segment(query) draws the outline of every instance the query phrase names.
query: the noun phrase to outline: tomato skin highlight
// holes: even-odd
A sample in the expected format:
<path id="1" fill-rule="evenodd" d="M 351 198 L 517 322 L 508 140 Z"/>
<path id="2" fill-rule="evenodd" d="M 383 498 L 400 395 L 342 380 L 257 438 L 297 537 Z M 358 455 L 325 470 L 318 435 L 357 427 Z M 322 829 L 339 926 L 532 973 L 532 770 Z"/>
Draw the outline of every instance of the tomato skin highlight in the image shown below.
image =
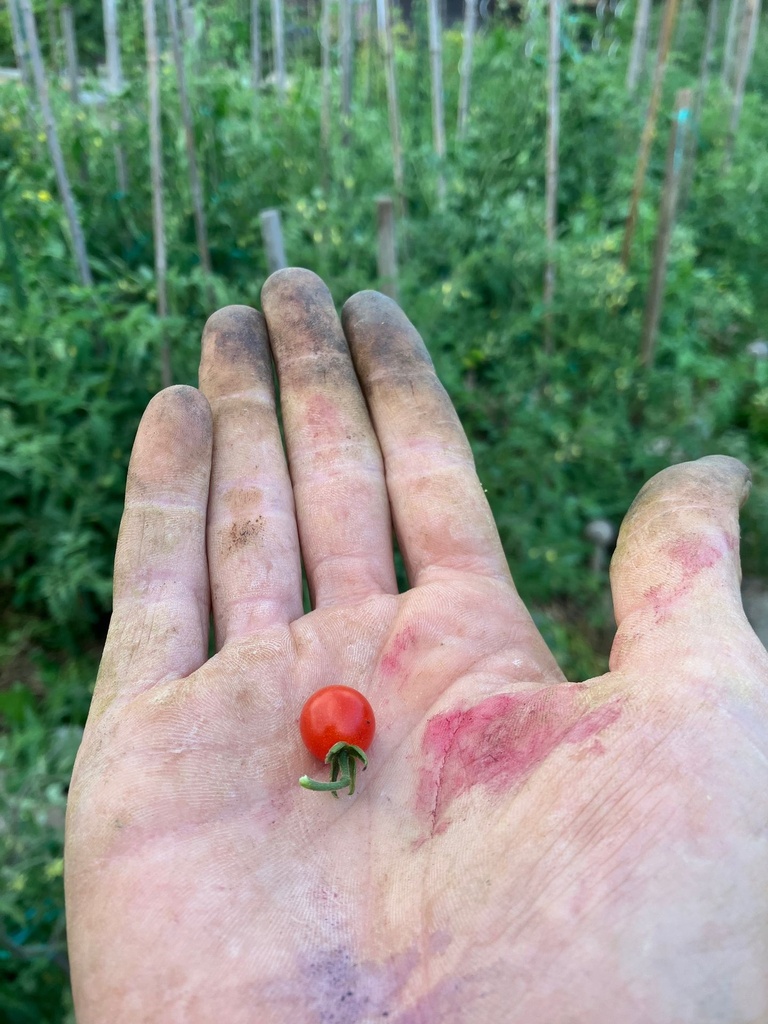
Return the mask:
<path id="1" fill-rule="evenodd" d="M 375 734 L 375 717 L 372 707 L 364 695 L 349 686 L 331 685 L 317 691 L 309 697 L 302 709 L 299 721 L 300 732 L 305 746 L 314 756 L 323 762 L 332 747 L 341 742 L 359 747 L 365 752 L 370 745 Z"/>

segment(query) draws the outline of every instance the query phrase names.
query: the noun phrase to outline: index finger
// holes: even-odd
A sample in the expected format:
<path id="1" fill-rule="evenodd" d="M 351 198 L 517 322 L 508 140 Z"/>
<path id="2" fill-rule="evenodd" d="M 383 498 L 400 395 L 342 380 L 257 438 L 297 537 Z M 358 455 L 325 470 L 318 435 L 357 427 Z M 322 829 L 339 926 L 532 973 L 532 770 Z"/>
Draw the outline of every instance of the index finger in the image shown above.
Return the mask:
<path id="1" fill-rule="evenodd" d="M 100 711 L 118 695 L 130 697 L 165 680 L 186 676 L 201 666 L 207 658 L 209 623 L 209 588 L 205 546 L 206 521 L 212 440 L 211 413 L 205 397 L 192 387 L 173 386 L 157 394 L 148 405 L 139 426 L 130 461 L 124 509 L 115 556 L 113 612 L 94 697 L 95 710 Z"/>

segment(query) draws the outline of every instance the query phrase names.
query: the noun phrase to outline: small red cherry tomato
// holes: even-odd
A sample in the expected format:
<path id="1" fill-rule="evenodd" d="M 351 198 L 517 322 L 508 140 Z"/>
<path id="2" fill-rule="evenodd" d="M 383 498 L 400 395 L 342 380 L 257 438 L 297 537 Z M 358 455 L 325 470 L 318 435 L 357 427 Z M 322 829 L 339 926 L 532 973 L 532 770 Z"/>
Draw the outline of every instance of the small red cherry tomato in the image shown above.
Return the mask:
<path id="1" fill-rule="evenodd" d="M 324 761 L 332 747 L 338 743 L 348 744 L 366 751 L 373 739 L 375 731 L 375 716 L 372 708 L 365 696 L 353 688 L 341 685 L 332 685 L 319 690 L 310 696 L 304 705 L 299 720 L 300 733 L 307 749 L 320 760 Z"/>

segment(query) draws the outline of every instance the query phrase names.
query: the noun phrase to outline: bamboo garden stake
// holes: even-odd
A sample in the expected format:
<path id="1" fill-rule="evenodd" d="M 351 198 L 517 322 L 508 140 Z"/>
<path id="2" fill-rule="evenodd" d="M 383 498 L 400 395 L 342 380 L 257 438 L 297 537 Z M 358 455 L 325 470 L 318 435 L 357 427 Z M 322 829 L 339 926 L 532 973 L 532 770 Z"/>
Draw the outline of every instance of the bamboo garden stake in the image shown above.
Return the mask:
<path id="1" fill-rule="evenodd" d="M 331 0 L 322 0 L 321 13 L 321 65 L 322 69 L 321 88 L 321 137 L 323 146 L 327 154 L 330 152 L 331 124 L 331 78 L 330 55 L 331 20 Z"/>
<path id="2" fill-rule="evenodd" d="M 555 251 L 557 231 L 557 210 L 560 106 L 559 94 L 560 42 L 560 11 L 559 0 L 549 0 L 548 107 L 547 128 L 546 183 L 546 229 L 547 257 L 544 286 L 545 329 L 544 334 L 544 347 L 547 354 L 553 351 L 552 323 L 552 309 L 555 293 Z"/>
<path id="3" fill-rule="evenodd" d="M 403 158 L 401 141 L 400 120 L 397 94 L 395 62 L 393 40 L 391 0 L 382 0 L 384 12 L 384 27 L 382 37 L 385 65 L 389 122 L 392 150 L 394 180 L 399 213 L 403 216 L 405 203 Z"/>
<path id="4" fill-rule="evenodd" d="M 64 39 L 69 85 L 70 98 L 74 104 L 79 104 L 79 95 L 78 80 L 79 76 L 78 61 L 72 7 L 68 4 L 60 9 L 60 14 Z"/>
<path id="5" fill-rule="evenodd" d="M 398 302 L 396 239 L 394 205 L 390 196 L 381 196 L 376 198 L 378 235 L 377 267 L 380 286 L 383 293 Z"/>
<path id="6" fill-rule="evenodd" d="M 73 251 L 81 282 L 86 286 L 91 286 L 93 282 L 88 260 L 84 237 L 65 165 L 49 97 L 47 80 L 43 66 L 34 17 L 30 0 L 19 0 L 24 32 L 26 37 L 39 105 L 42 112 L 47 142 L 69 227 Z"/>
<path id="7" fill-rule="evenodd" d="M 195 14 L 192 0 L 181 0 L 181 34 L 185 44 L 194 42 L 195 32 Z"/>
<path id="8" fill-rule="evenodd" d="M 56 15 L 55 8 L 53 0 L 46 0 L 46 11 L 48 26 L 48 51 L 49 62 L 53 69 L 54 77 L 56 77 L 60 71 L 60 49 Z"/>
<path id="9" fill-rule="evenodd" d="M 206 274 L 211 275 L 212 269 L 204 207 L 203 192 L 197 163 L 192 116 L 187 91 L 184 61 L 176 0 L 166 0 L 168 9 L 168 19 L 178 83 L 181 112 L 185 135 L 185 140 L 196 237 L 201 266 Z"/>
<path id="10" fill-rule="evenodd" d="M 271 0 L 272 29 L 273 43 L 273 69 L 278 95 L 281 102 L 286 101 L 285 48 L 283 6 L 283 0 Z"/>
<path id="11" fill-rule="evenodd" d="M 260 88 L 262 75 L 261 66 L 261 50 L 260 19 L 259 0 L 250 0 L 250 35 L 251 57 L 251 76 L 252 88 L 256 94 Z"/>
<path id="12" fill-rule="evenodd" d="M 12 41 L 16 63 L 19 70 L 26 94 L 26 101 L 24 105 L 24 114 L 27 125 L 27 131 L 32 141 L 33 148 L 36 155 L 39 159 L 41 155 L 38 138 L 39 132 L 35 117 L 35 93 L 32 70 L 29 55 L 17 0 L 7 0 L 10 18 Z"/>
<path id="13" fill-rule="evenodd" d="M 149 123 L 155 265 L 158 317 L 162 322 L 167 316 L 168 311 L 167 288 L 167 264 L 163 191 L 162 146 L 161 133 L 159 63 L 155 0 L 143 0 L 149 103 Z M 170 351 L 167 335 L 163 333 L 161 352 L 161 375 L 163 387 L 168 387 L 172 382 Z"/>
<path id="14" fill-rule="evenodd" d="M 681 210 L 685 207 L 692 183 L 695 170 L 698 132 L 704 103 L 709 83 L 710 74 L 713 68 L 714 51 L 717 37 L 719 14 L 719 0 L 710 0 L 708 13 L 706 33 L 699 66 L 699 77 L 694 98 L 690 129 L 686 134 L 686 149 L 678 202 L 678 206 Z"/>
<path id="15" fill-rule="evenodd" d="M 463 32 L 462 54 L 460 66 L 460 77 L 459 100 L 457 122 L 457 134 L 460 139 L 464 138 L 466 134 L 469 106 L 470 86 L 472 70 L 473 49 L 477 12 L 477 0 L 465 0 L 465 12 Z"/>
<path id="16" fill-rule="evenodd" d="M 726 170 L 730 168 L 743 105 L 745 90 L 754 51 L 760 14 L 760 0 L 744 0 L 743 16 L 736 59 L 736 75 L 728 133 L 725 149 L 724 166 Z"/>
<path id="17" fill-rule="evenodd" d="M 352 0 L 339 0 L 339 35 L 341 71 L 341 95 L 342 145 L 347 146 L 349 139 L 349 122 L 351 113 L 353 46 Z"/>
<path id="18" fill-rule="evenodd" d="M 676 96 L 674 116 L 668 148 L 664 183 L 661 202 L 651 277 L 647 299 L 641 341 L 641 361 L 647 368 L 652 363 L 662 308 L 669 246 L 674 226 L 679 188 L 684 161 L 685 139 L 689 126 L 692 98 L 692 89 L 681 89 Z"/>
<path id="19" fill-rule="evenodd" d="M 261 231 L 266 253 L 268 270 L 270 274 L 287 267 L 280 216 L 279 211 L 275 209 L 267 209 L 260 212 L 260 221 Z"/>
<path id="20" fill-rule="evenodd" d="M 33 78 L 28 49 L 19 11 L 17 4 L 18 0 L 6 0 L 8 5 L 14 54 L 21 78 L 31 100 L 33 96 Z"/>
<path id="21" fill-rule="evenodd" d="M 113 98 L 123 90 L 123 79 L 118 30 L 117 0 L 103 0 L 103 15 L 105 36 L 108 89 Z M 124 150 L 120 141 L 121 131 L 121 122 L 117 118 L 111 123 L 115 137 L 114 152 L 118 190 L 124 195 L 128 194 L 128 184 L 127 163 Z"/>
<path id="22" fill-rule="evenodd" d="M 733 89 L 733 74 L 735 62 L 736 44 L 739 32 L 745 0 L 731 0 L 729 8 L 723 54 L 722 77 L 723 86 L 727 89 Z"/>
<path id="23" fill-rule="evenodd" d="M 433 144 L 438 163 L 437 188 L 438 203 L 441 207 L 445 203 L 446 189 L 444 167 L 446 151 L 443 96 L 442 51 L 442 32 L 438 0 L 428 0 L 429 26 L 429 40 L 432 87 L 432 106 Z"/>
<path id="24" fill-rule="evenodd" d="M 628 65 L 626 85 L 630 95 L 634 94 L 638 86 L 645 64 L 648 46 L 649 24 L 652 4 L 650 0 L 638 0 L 637 8 L 634 23 L 630 57 Z"/>
<path id="25" fill-rule="evenodd" d="M 626 224 L 622 250 L 622 264 L 626 268 L 629 263 L 641 196 L 645 180 L 652 142 L 656 134 L 656 121 L 667 64 L 670 43 L 677 15 L 679 0 L 666 0 L 651 94 L 646 120 L 641 139 L 628 217 Z"/>

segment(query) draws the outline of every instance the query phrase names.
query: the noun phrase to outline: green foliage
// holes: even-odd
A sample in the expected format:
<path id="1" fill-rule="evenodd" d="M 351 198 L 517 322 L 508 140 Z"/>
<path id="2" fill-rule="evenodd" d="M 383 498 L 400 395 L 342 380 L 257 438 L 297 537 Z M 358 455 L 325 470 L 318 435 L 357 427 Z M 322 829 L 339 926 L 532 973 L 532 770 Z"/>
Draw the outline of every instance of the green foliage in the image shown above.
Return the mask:
<path id="1" fill-rule="evenodd" d="M 339 303 L 358 288 L 376 286 L 375 197 L 393 186 L 381 55 L 363 47 L 356 62 L 356 102 L 346 147 L 338 122 L 329 154 L 319 146 L 320 93 L 316 37 L 295 14 L 289 44 L 290 101 L 282 107 L 268 84 L 255 97 L 249 85 L 247 3 L 198 4 L 199 53 L 189 55 L 190 87 L 215 276 L 205 282 L 197 255 L 174 70 L 164 62 L 162 83 L 170 316 L 162 323 L 156 315 L 141 4 L 120 6 L 127 85 L 122 96 L 76 109 L 54 84 L 52 101 L 87 240 L 96 287 L 78 286 L 63 213 L 43 139 L 19 87 L 0 88 L 0 609 L 0 894 L 0 1020 L 66 1020 L 60 866 L 62 799 L 110 609 L 112 560 L 131 445 L 142 410 L 159 385 L 160 343 L 170 341 L 175 380 L 195 384 L 200 331 L 211 308 L 233 301 L 257 305 L 266 270 L 258 214 L 269 206 L 281 210 L 288 258 L 323 275 Z M 622 268 L 620 250 L 645 103 L 627 98 L 624 81 L 629 18 L 572 13 L 563 28 L 561 159 L 556 303 L 551 312 L 553 354 L 543 352 L 544 182 L 546 16 L 536 3 L 521 30 L 490 24 L 477 38 L 468 136 L 460 145 L 451 129 L 457 102 L 461 33 L 444 35 L 449 148 L 446 203 L 436 202 L 425 13 L 420 7 L 413 33 L 398 27 L 398 81 L 402 107 L 408 216 L 400 228 L 401 302 L 423 334 L 465 426 L 519 587 L 546 638 L 572 678 L 604 671 L 612 633 L 607 573 L 593 572 L 585 526 L 596 517 L 618 524 L 643 481 L 666 465 L 716 451 L 739 456 L 754 469 L 755 492 L 743 515 L 743 558 L 747 574 L 768 574 L 768 553 L 760 532 L 768 511 L 768 360 L 751 343 L 768 333 L 768 170 L 761 102 L 768 92 L 768 49 L 760 39 L 731 170 L 723 172 L 727 99 L 713 78 L 699 131 L 696 172 L 672 242 L 655 367 L 642 369 L 638 350 L 664 167 L 667 125 L 661 117 L 629 270 Z M 703 31 L 703 14 L 692 8 L 677 34 L 663 109 L 670 111 L 674 89 L 694 83 Z M 84 67 L 103 59 L 101 4 L 87 2 L 77 12 Z M 127 196 L 117 189 L 113 150 L 118 122 L 130 176 Z M 50 58 L 45 4 L 36 3 L 44 48 Z M 269 71 L 269 28 L 264 4 L 264 57 Z M 100 91 L 92 74 L 85 91 Z"/>
<path id="2" fill-rule="evenodd" d="M 13 1024 L 74 1024 L 69 991 L 63 906 L 63 828 L 67 786 L 82 732 L 81 722 L 86 711 L 95 665 L 93 658 L 78 658 L 59 663 L 20 651 L 18 632 L 0 650 L 4 662 L 0 692 L 0 718 L 8 728 L 0 734 L 0 1020 Z"/>

